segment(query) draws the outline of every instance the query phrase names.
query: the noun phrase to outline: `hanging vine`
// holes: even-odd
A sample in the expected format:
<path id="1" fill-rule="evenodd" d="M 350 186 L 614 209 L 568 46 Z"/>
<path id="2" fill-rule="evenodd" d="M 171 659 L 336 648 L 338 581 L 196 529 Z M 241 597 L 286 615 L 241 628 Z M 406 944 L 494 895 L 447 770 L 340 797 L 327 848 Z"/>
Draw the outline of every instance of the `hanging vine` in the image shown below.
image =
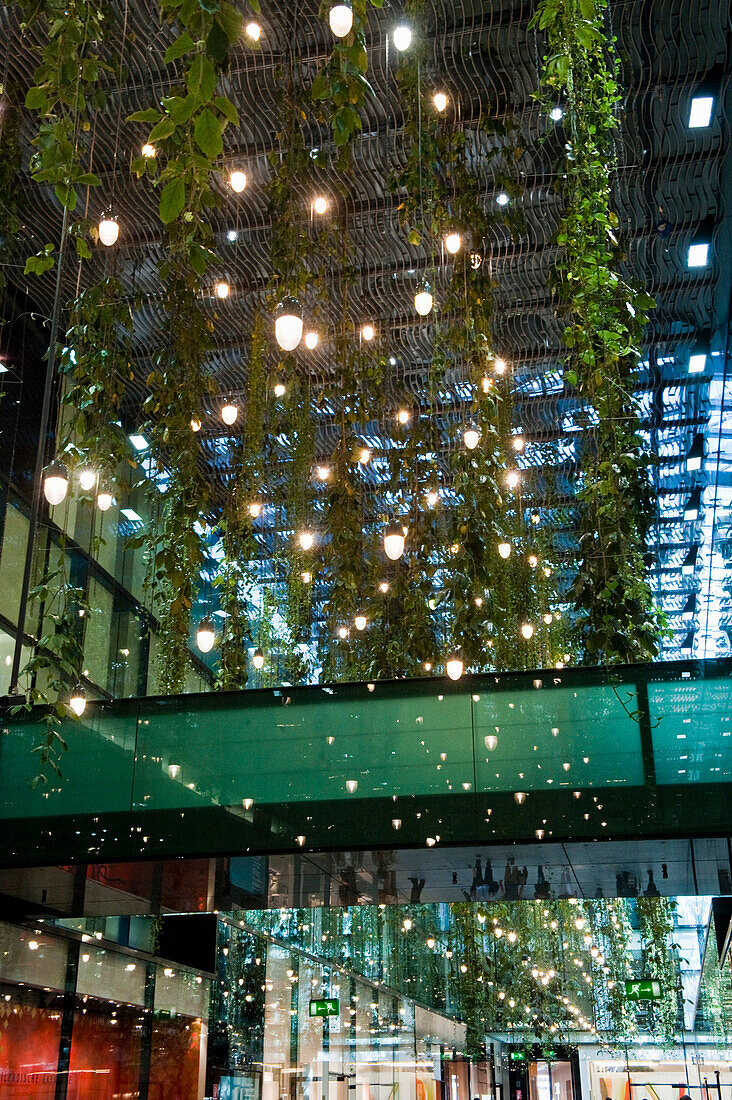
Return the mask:
<path id="1" fill-rule="evenodd" d="M 578 570 L 572 593 L 580 642 L 589 660 L 611 662 L 649 660 L 657 656 L 664 621 L 655 606 L 644 559 L 646 535 L 654 514 L 648 469 L 653 460 L 640 433 L 639 409 L 633 393 L 633 374 L 640 355 L 641 339 L 653 299 L 621 275 L 622 251 L 617 237 L 618 219 L 611 207 L 611 174 L 617 161 L 614 144 L 621 98 L 612 48 L 605 26 L 608 0 L 541 0 L 531 24 L 547 35 L 542 81 L 547 93 L 564 104 L 567 145 L 564 190 L 565 209 L 556 239 L 562 250 L 555 281 L 565 322 L 564 339 L 570 355 L 565 374 L 567 385 L 575 387 L 584 409 L 585 429 L 584 466 L 577 495 L 581 521 Z"/>

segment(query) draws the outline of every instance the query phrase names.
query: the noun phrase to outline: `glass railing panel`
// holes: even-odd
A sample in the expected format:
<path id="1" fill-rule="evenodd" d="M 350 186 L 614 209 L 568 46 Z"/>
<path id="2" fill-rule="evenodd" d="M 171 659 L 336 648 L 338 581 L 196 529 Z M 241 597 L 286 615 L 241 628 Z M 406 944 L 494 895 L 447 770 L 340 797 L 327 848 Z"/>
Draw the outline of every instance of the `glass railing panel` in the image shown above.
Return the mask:
<path id="1" fill-rule="evenodd" d="M 643 765 L 635 689 L 632 684 L 580 684 L 565 686 L 563 677 L 539 673 L 534 681 L 517 680 L 515 688 L 507 678 L 497 689 L 477 692 L 472 696 L 475 726 L 477 783 L 479 791 L 517 791 L 573 789 L 577 788 L 639 786 L 643 784 Z"/>
<path id="2" fill-rule="evenodd" d="M 441 795 L 470 790 L 474 784 L 470 694 L 439 693 L 410 689 L 399 695 L 392 687 L 382 695 L 378 684 L 372 694 L 365 685 L 321 689 L 268 691 L 232 696 L 197 696 L 195 707 L 182 711 L 173 699 L 143 702 L 134 802 L 152 809 L 180 805 L 182 788 L 216 805 L 241 805 L 244 799 L 253 799 L 259 804 L 371 798 L 405 794 Z"/>
<path id="3" fill-rule="evenodd" d="M 661 785 L 729 782 L 732 778 L 732 680 L 725 678 L 711 679 L 690 679 L 649 684 L 648 693 L 656 782 Z"/>

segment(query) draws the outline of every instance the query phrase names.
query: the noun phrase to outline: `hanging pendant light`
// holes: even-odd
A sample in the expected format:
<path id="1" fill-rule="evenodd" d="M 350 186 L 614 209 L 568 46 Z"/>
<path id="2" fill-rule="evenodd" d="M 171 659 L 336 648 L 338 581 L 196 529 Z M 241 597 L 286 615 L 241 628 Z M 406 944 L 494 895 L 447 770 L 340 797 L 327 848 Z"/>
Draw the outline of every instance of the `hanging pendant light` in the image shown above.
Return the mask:
<path id="1" fill-rule="evenodd" d="M 354 624 L 357 630 L 362 631 L 366 628 L 367 622 L 366 616 L 362 614 L 357 614 L 354 619 Z"/>
<path id="2" fill-rule="evenodd" d="M 530 640 L 534 633 L 534 626 L 530 623 L 524 623 L 521 628 L 522 637 L 526 640 Z"/>
<path id="3" fill-rule="evenodd" d="M 433 97 L 433 102 L 436 110 L 440 113 L 444 112 L 448 104 L 448 96 L 443 92 L 437 91 Z"/>
<path id="4" fill-rule="evenodd" d="M 91 491 L 95 486 L 97 479 L 97 472 L 91 467 L 83 467 L 79 473 L 79 481 L 81 489 L 86 492 Z"/>
<path id="5" fill-rule="evenodd" d="M 311 549 L 314 543 L 314 535 L 308 531 L 303 531 L 299 536 L 299 544 L 302 550 L 307 551 Z"/>
<path id="6" fill-rule="evenodd" d="M 83 689 L 79 683 L 70 698 L 68 704 L 70 708 L 77 717 L 81 717 L 86 708 L 86 700 Z"/>
<path id="7" fill-rule="evenodd" d="M 490 751 L 494 751 L 497 747 L 498 743 L 498 739 L 495 734 L 485 736 L 484 741 L 486 748 Z"/>
<path id="8" fill-rule="evenodd" d="M 339 38 L 345 37 L 350 33 L 353 23 L 353 12 L 350 4 L 343 4 L 339 3 L 332 6 L 329 12 L 329 22 L 332 33 Z"/>
<path id="9" fill-rule="evenodd" d="M 498 544 L 498 552 L 501 558 L 507 560 L 511 553 L 511 544 L 507 542 L 503 542 Z"/>
<path id="10" fill-rule="evenodd" d="M 63 463 L 54 460 L 46 467 L 43 477 L 43 494 L 50 505 L 59 505 L 67 495 L 69 481 L 68 472 Z"/>
<path id="11" fill-rule="evenodd" d="M 445 668 L 448 676 L 451 680 L 456 681 L 462 677 L 464 667 L 462 659 L 457 656 L 452 656 L 446 661 Z"/>
<path id="12" fill-rule="evenodd" d="M 202 653 L 207 653 L 211 651 L 215 642 L 215 631 L 214 626 L 210 618 L 207 615 L 200 623 L 197 630 L 196 641 L 197 646 Z"/>
<path id="13" fill-rule="evenodd" d="M 262 506 L 260 502 L 256 501 L 249 504 L 248 509 L 249 515 L 254 519 L 258 518 L 262 511 Z"/>
<path id="14" fill-rule="evenodd" d="M 313 350 L 317 347 L 319 338 L 317 332 L 313 330 L 306 333 L 305 336 L 305 345 L 308 350 Z"/>
<path id="15" fill-rule="evenodd" d="M 275 334 L 277 342 L 281 349 L 285 351 L 292 351 L 296 349 L 301 341 L 303 330 L 303 321 L 302 312 L 299 302 L 293 296 L 287 296 L 278 305 L 275 314 Z"/>
<path id="16" fill-rule="evenodd" d="M 412 37 L 412 32 L 410 27 L 405 24 L 400 24 L 394 28 L 392 36 L 393 43 L 397 51 L 402 52 L 408 49 L 411 43 Z"/>
<path id="17" fill-rule="evenodd" d="M 257 648 L 253 654 L 252 658 L 252 662 L 255 669 L 260 670 L 263 668 L 265 661 L 264 654 L 261 648 Z"/>
<path id="18" fill-rule="evenodd" d="M 113 246 L 117 241 L 119 234 L 119 224 L 116 218 L 110 213 L 104 213 L 99 221 L 98 228 L 99 239 L 101 243 L 107 247 Z"/>
<path id="19" fill-rule="evenodd" d="M 236 193 L 240 193 L 245 190 L 247 183 L 247 178 L 245 172 L 239 169 L 236 169 L 230 172 L 229 183 L 232 189 Z"/>
<path id="20" fill-rule="evenodd" d="M 106 489 L 101 489 L 97 495 L 96 502 L 98 507 L 102 512 L 106 512 L 111 508 L 114 499 L 112 493 Z"/>
<path id="21" fill-rule="evenodd" d="M 362 326 L 361 333 L 362 339 L 368 342 L 374 339 L 375 333 L 375 328 L 371 323 L 367 323 Z"/>
<path id="22" fill-rule="evenodd" d="M 465 429 L 463 437 L 465 445 L 468 450 L 474 450 L 480 441 L 481 435 L 477 428 L 473 425 L 470 425 Z"/>
<path id="23" fill-rule="evenodd" d="M 221 410 L 221 417 L 225 424 L 229 426 L 233 425 L 237 419 L 238 415 L 238 408 L 230 400 Z"/>
<path id="24" fill-rule="evenodd" d="M 216 296 L 221 300 L 228 298 L 230 291 L 229 283 L 223 280 L 216 283 L 215 290 Z"/>
<path id="25" fill-rule="evenodd" d="M 202 423 L 200 419 L 195 417 L 190 420 L 190 427 L 194 433 L 199 432 L 202 426 Z"/>
<path id="26" fill-rule="evenodd" d="M 459 251 L 462 245 L 462 239 L 460 233 L 454 231 L 447 234 L 445 238 L 445 245 L 447 252 L 453 255 Z"/>
<path id="27" fill-rule="evenodd" d="M 433 305 L 433 297 L 430 286 L 426 281 L 423 281 L 415 294 L 414 299 L 415 309 L 420 316 L 426 316 L 431 312 Z"/>
<path id="28" fill-rule="evenodd" d="M 391 525 L 385 533 L 383 542 L 385 552 L 388 558 L 393 561 L 398 560 L 404 552 L 405 536 L 403 528 L 398 525 Z"/>

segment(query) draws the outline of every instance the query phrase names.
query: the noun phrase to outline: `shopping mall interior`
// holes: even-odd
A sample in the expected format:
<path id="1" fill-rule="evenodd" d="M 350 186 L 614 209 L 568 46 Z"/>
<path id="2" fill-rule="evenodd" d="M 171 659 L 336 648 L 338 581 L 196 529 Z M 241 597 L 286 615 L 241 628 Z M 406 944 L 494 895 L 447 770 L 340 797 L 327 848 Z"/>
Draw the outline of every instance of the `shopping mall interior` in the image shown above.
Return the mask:
<path id="1" fill-rule="evenodd" d="M 732 264 L 729 5 L 717 0 L 11 0 L 0 6 L 0 1100 L 351 1100 L 493 1100 L 732 1100 L 732 620 L 732 381 L 728 377 Z"/>

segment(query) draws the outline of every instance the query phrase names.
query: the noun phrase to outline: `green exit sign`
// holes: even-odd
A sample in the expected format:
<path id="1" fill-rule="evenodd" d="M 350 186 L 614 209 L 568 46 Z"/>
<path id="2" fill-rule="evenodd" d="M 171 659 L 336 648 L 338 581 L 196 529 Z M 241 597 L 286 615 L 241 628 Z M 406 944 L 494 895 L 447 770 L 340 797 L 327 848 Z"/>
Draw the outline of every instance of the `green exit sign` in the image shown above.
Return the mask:
<path id="1" fill-rule="evenodd" d="M 659 981 L 647 979 L 640 980 L 625 980 L 625 987 L 626 997 L 630 1000 L 644 1000 L 649 1001 L 661 999 L 661 985 Z"/>
<path id="2" fill-rule="evenodd" d="M 322 999 L 320 1000 L 310 1000 L 309 1005 L 309 1013 L 310 1017 L 324 1017 L 339 1016 L 339 1001 L 336 999 Z"/>
<path id="3" fill-rule="evenodd" d="M 510 1061 L 515 1062 L 522 1062 L 526 1060 L 526 1056 L 524 1051 L 511 1051 L 509 1055 Z"/>

